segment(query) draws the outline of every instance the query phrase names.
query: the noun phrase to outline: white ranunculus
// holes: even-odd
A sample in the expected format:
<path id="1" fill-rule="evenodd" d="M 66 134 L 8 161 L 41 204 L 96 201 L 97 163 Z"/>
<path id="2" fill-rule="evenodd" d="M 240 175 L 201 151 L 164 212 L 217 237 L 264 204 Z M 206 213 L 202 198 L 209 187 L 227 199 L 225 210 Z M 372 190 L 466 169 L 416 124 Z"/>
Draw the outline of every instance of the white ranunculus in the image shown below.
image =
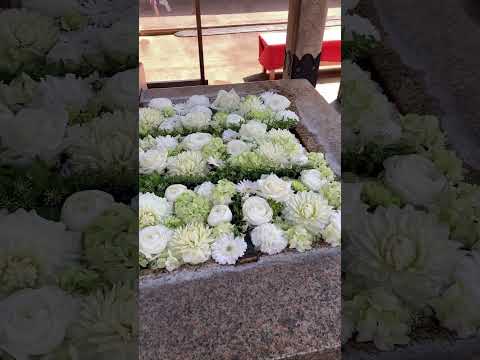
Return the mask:
<path id="1" fill-rule="evenodd" d="M 229 114 L 226 119 L 226 123 L 227 127 L 240 127 L 242 123 L 246 122 L 245 121 L 243 117 L 237 114 Z"/>
<path id="2" fill-rule="evenodd" d="M 175 202 L 178 197 L 185 192 L 189 190 L 188 189 L 185 185 L 179 184 L 175 184 L 168 187 L 165 192 L 165 197 L 168 201 L 172 203 Z"/>
<path id="3" fill-rule="evenodd" d="M 62 149 L 62 145 L 66 131 L 68 119 L 68 115 L 65 110 L 56 108 L 50 108 L 34 109 L 24 108 L 15 115 L 11 114 L 7 114 L 0 116 L 0 138 L 2 145 L 8 149 L 3 155 L 4 161 L 13 162 L 30 162 L 37 156 L 46 161 L 52 160 Z"/>
<path id="4" fill-rule="evenodd" d="M 83 191 L 77 192 L 67 198 L 64 203 L 61 212 L 61 221 L 72 231 L 84 232 L 95 219 L 115 203 L 113 196 L 105 192 L 97 190 L 87 190 Z"/>
<path id="5" fill-rule="evenodd" d="M 174 232 L 162 225 L 158 225 L 156 226 L 151 226 L 141 229 L 139 235 L 139 252 L 145 256 L 147 260 L 152 260 L 159 256 L 166 248 L 168 243 L 173 235 Z"/>
<path id="6" fill-rule="evenodd" d="M 288 244 L 288 240 L 283 231 L 276 225 L 269 223 L 267 223 L 257 227 L 251 232 L 251 236 L 252 242 L 261 252 L 271 255 L 278 254 L 286 248 Z"/>
<path id="7" fill-rule="evenodd" d="M 209 182 L 205 182 L 195 188 L 195 192 L 199 195 L 204 197 L 208 199 L 210 199 L 212 198 L 212 194 L 215 188 L 215 186 L 213 183 Z"/>
<path id="8" fill-rule="evenodd" d="M 192 113 L 201 112 L 206 114 L 211 118 L 213 114 L 212 110 L 208 107 L 206 106 L 198 105 L 193 107 L 192 107 L 190 111 Z"/>
<path id="9" fill-rule="evenodd" d="M 215 205 L 211 210 L 211 211 L 208 217 L 208 224 L 213 227 L 217 226 L 223 223 L 228 223 L 232 221 L 233 215 L 230 209 L 227 205 Z"/>
<path id="10" fill-rule="evenodd" d="M 18 291 L 14 293 L 0 303 L 0 344 L 0 348 L 16 359 L 27 359 L 33 356 L 47 355 L 63 342 L 66 335 L 67 328 L 74 319 L 77 312 L 77 304 L 73 298 L 58 288 L 54 287 L 44 287 L 37 289 L 27 289 Z"/>
<path id="11" fill-rule="evenodd" d="M 189 150 L 194 151 L 201 151 L 204 146 L 210 143 L 213 138 L 214 137 L 210 134 L 206 133 L 196 133 L 188 135 L 184 138 L 182 142 L 182 146 Z"/>
<path id="12" fill-rule="evenodd" d="M 340 246 L 341 242 L 341 211 L 333 211 L 330 218 L 330 223 L 325 228 L 322 232 L 322 236 L 327 243 L 333 246 Z"/>
<path id="13" fill-rule="evenodd" d="M 0 217 L 0 232 L 2 235 L 1 246 L 2 254 L 14 256 L 31 256 L 43 270 L 47 277 L 54 276 L 68 267 L 74 265 L 79 261 L 82 249 L 81 234 L 76 232 L 67 231 L 65 224 L 58 222 L 49 221 L 37 215 L 34 211 L 30 212 L 20 209 L 13 213 L 6 215 Z"/>
<path id="14" fill-rule="evenodd" d="M 244 152 L 246 152 L 250 150 L 252 146 L 240 140 L 231 140 L 227 145 L 227 151 L 231 156 L 235 156 L 239 155 Z"/>
<path id="15" fill-rule="evenodd" d="M 216 109 L 222 111 L 228 112 L 232 112 L 238 109 L 240 105 L 241 99 L 234 89 L 233 89 L 228 92 L 224 90 L 219 90 L 217 97 L 212 106 Z"/>
<path id="16" fill-rule="evenodd" d="M 222 138 L 224 142 L 228 142 L 234 139 L 238 138 L 239 134 L 239 133 L 233 130 L 229 129 L 228 129 L 224 131 L 222 135 Z"/>
<path id="17" fill-rule="evenodd" d="M 321 171 L 319 171 L 315 169 L 310 169 L 312 170 L 305 170 L 301 172 L 301 179 L 302 183 L 306 185 L 310 190 L 318 192 L 320 191 L 322 187 L 328 183 L 328 180 L 324 178 L 320 172 Z"/>
<path id="18" fill-rule="evenodd" d="M 203 95 L 194 95 L 190 97 L 187 102 L 186 105 L 188 108 L 192 108 L 196 106 L 202 106 L 209 107 L 210 105 L 210 101 L 208 97 Z"/>
<path id="19" fill-rule="evenodd" d="M 235 264 L 238 259 L 245 254 L 245 252 L 247 249 L 247 244 L 242 237 L 235 237 L 231 234 L 225 234 L 214 242 L 212 246 L 212 256 L 215 261 L 220 264 L 225 265 L 231 265 Z"/>
<path id="20" fill-rule="evenodd" d="M 148 107 L 153 108 L 160 110 L 162 110 L 166 108 L 170 108 L 173 107 L 173 104 L 171 100 L 166 98 L 154 98 L 149 101 Z"/>
<path id="21" fill-rule="evenodd" d="M 146 151 L 140 150 L 139 155 L 140 174 L 151 174 L 155 172 L 161 174 L 165 170 L 167 165 L 168 153 L 166 150 L 160 150 L 154 149 Z"/>
<path id="22" fill-rule="evenodd" d="M 267 223 L 271 221 L 273 217 L 273 211 L 267 201 L 260 197 L 254 196 L 249 198 L 244 202 L 243 207 L 243 215 L 245 219 L 250 225 L 254 226 L 258 226 Z"/>
<path id="23" fill-rule="evenodd" d="M 267 129 L 267 125 L 254 120 L 252 120 L 247 123 L 242 125 L 239 132 L 240 136 L 245 139 L 250 141 L 253 140 L 261 138 L 266 135 Z"/>
<path id="24" fill-rule="evenodd" d="M 126 110 L 135 111 L 137 106 L 134 99 L 138 99 L 138 89 L 131 85 L 138 81 L 138 69 L 131 69 L 117 74 L 112 77 L 107 79 L 100 93 L 101 98 L 103 103 L 108 109 L 113 110 L 125 109 Z"/>
<path id="25" fill-rule="evenodd" d="M 262 97 L 264 101 L 264 103 L 267 107 L 276 112 L 284 111 L 285 110 L 289 107 L 291 103 L 289 99 L 284 96 L 277 94 L 269 92 L 262 94 Z"/>
<path id="26" fill-rule="evenodd" d="M 430 205 L 436 201 L 445 189 L 447 185 L 447 180 L 443 174 L 436 167 L 430 160 L 419 155 L 413 154 L 414 155 L 394 156 L 384 161 L 385 173 L 385 180 L 388 186 L 390 187 L 407 202 L 419 206 L 421 205 L 426 206 Z"/>
<path id="27" fill-rule="evenodd" d="M 258 187 L 257 193 L 261 196 L 279 202 L 283 202 L 287 201 L 292 194 L 291 183 L 285 181 L 281 179 L 275 174 L 270 174 L 257 181 Z"/>
<path id="28" fill-rule="evenodd" d="M 204 112 L 192 112 L 190 113 L 189 113 L 183 117 L 181 117 L 181 122 L 183 126 L 187 129 L 192 130 L 200 130 L 208 128 L 209 125 L 211 120 L 211 116 L 208 114 Z"/>

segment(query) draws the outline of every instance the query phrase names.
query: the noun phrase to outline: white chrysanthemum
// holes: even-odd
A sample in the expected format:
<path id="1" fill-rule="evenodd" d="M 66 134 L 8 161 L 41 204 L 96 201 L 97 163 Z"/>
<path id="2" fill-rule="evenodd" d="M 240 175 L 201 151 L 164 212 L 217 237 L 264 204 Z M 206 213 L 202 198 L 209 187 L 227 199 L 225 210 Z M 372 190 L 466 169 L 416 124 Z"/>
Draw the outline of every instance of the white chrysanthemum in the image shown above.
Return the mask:
<path id="1" fill-rule="evenodd" d="M 150 150 L 154 148 L 155 146 L 155 138 L 150 135 L 148 135 L 142 139 L 139 139 L 139 148 L 144 151 Z"/>
<path id="2" fill-rule="evenodd" d="M 267 254 L 272 255 L 279 253 L 285 249 L 288 244 L 288 240 L 283 231 L 276 225 L 269 223 L 257 227 L 251 232 L 251 236 L 252 242 L 260 251 Z"/>
<path id="3" fill-rule="evenodd" d="M 320 171 L 319 171 L 315 169 L 310 169 L 312 170 L 305 170 L 301 172 L 301 178 L 302 183 L 306 185 L 309 189 L 313 191 L 318 192 L 320 191 L 322 187 L 328 183 L 328 180 L 323 177 Z"/>
<path id="4" fill-rule="evenodd" d="M 289 107 L 291 103 L 289 99 L 284 96 L 278 94 L 272 93 L 263 93 L 262 96 L 265 106 L 276 112 L 284 111 L 285 110 Z"/>
<path id="5" fill-rule="evenodd" d="M 238 109 L 240 105 L 241 99 L 233 88 L 229 92 L 222 90 L 219 91 L 217 97 L 212 106 L 214 108 L 220 111 L 228 112 L 232 112 Z"/>
<path id="6" fill-rule="evenodd" d="M 274 200 L 278 202 L 283 202 L 287 201 L 289 197 L 293 194 L 291 187 L 291 183 L 283 180 L 274 174 L 270 174 L 269 176 L 264 176 L 259 180 L 257 182 L 257 194 L 265 198 Z"/>
<path id="7" fill-rule="evenodd" d="M 224 142 L 228 142 L 239 137 L 239 133 L 233 130 L 229 129 L 226 129 L 222 134 L 222 138 Z"/>
<path id="8" fill-rule="evenodd" d="M 264 111 L 265 109 L 265 105 L 264 105 L 262 100 L 258 96 L 252 95 L 248 95 L 241 103 L 239 109 L 239 113 L 243 115 L 244 116 L 253 111 Z"/>
<path id="9" fill-rule="evenodd" d="M 155 98 L 149 101 L 148 107 L 160 110 L 162 110 L 166 108 L 173 108 L 173 104 L 171 100 L 166 98 Z"/>
<path id="10" fill-rule="evenodd" d="M 252 145 L 240 140 L 231 140 L 227 145 L 227 150 L 228 154 L 232 156 L 236 156 L 248 151 L 252 148 Z"/>
<path id="11" fill-rule="evenodd" d="M 106 210 L 110 208 L 115 203 L 113 196 L 105 192 L 96 190 L 87 190 L 74 193 L 66 199 L 62 207 L 61 214 L 61 220 L 70 230 L 75 231 L 82 232 L 100 215 Z"/>
<path id="12" fill-rule="evenodd" d="M 139 125 L 140 129 L 146 132 L 147 131 L 155 129 L 158 129 L 164 120 L 164 118 L 159 110 L 157 109 L 146 107 L 142 107 L 144 108 L 139 108 Z"/>
<path id="13" fill-rule="evenodd" d="M 139 233 L 139 252 L 144 255 L 146 259 L 150 261 L 159 256 L 166 248 L 168 243 L 173 235 L 173 231 L 161 225 L 157 225 L 155 226 L 151 226 L 141 229 Z"/>
<path id="14" fill-rule="evenodd" d="M 324 240 L 329 244 L 336 247 L 341 245 L 341 211 L 333 211 L 330 218 L 330 222 L 321 233 Z"/>
<path id="15" fill-rule="evenodd" d="M 204 146 L 210 143 L 213 137 L 211 134 L 205 133 L 195 133 L 189 135 L 184 138 L 181 144 L 185 148 L 192 151 L 201 151 Z"/>
<path id="16" fill-rule="evenodd" d="M 266 134 L 267 130 L 267 125 L 254 120 L 252 120 L 242 125 L 239 131 L 240 136 L 245 140 L 250 141 L 255 141 L 256 139 L 260 139 Z"/>
<path id="17" fill-rule="evenodd" d="M 247 249 L 247 244 L 242 237 L 235 237 L 231 234 L 227 234 L 217 239 L 212 246 L 212 256 L 215 261 L 220 264 L 225 265 L 231 265 L 235 264 L 238 259 L 244 255 Z"/>
<path id="18" fill-rule="evenodd" d="M 247 180 L 241 180 L 236 186 L 236 190 L 240 193 L 244 195 L 255 194 L 258 189 L 258 184 L 255 182 Z"/>
<path id="19" fill-rule="evenodd" d="M 188 99 L 186 104 L 188 108 L 192 108 L 196 106 L 200 106 L 209 107 L 210 105 L 210 101 L 208 97 L 204 95 L 193 95 Z"/>
<path id="20" fill-rule="evenodd" d="M 289 131 L 285 129 L 271 129 L 267 134 L 261 142 L 272 143 L 278 145 L 282 147 L 284 153 L 288 154 L 289 157 L 305 154 L 305 150 L 298 139 L 294 134 Z"/>
<path id="21" fill-rule="evenodd" d="M 211 210 L 207 220 L 209 225 L 213 227 L 217 226 L 223 223 L 228 223 L 232 221 L 233 215 L 230 209 L 227 205 L 215 205 Z"/>
<path id="22" fill-rule="evenodd" d="M 161 150 L 171 150 L 175 149 L 178 145 L 178 141 L 175 137 L 169 136 L 159 136 L 154 139 L 154 143 L 153 147 L 156 149 Z"/>
<path id="23" fill-rule="evenodd" d="M 140 174 L 151 174 L 155 172 L 159 174 L 162 174 L 166 167 L 167 163 L 168 154 L 167 150 L 158 150 L 154 149 L 146 151 L 140 149 L 139 156 Z"/>
<path id="24" fill-rule="evenodd" d="M 174 203 L 179 196 L 185 192 L 189 190 L 188 189 L 185 185 L 181 184 L 175 184 L 168 187 L 165 192 L 165 197 L 169 202 Z"/>
<path id="25" fill-rule="evenodd" d="M 381 286 L 392 290 L 395 294 L 414 307 L 421 307 L 431 298 L 437 296 L 450 277 L 457 259 L 457 251 L 459 244 L 449 240 L 449 230 L 447 225 L 440 224 L 434 216 L 421 211 L 417 211 L 409 205 L 401 209 L 397 207 L 384 208 L 380 207 L 373 214 L 367 213 L 362 216 L 362 220 L 352 229 L 348 226 L 345 240 L 342 245 L 342 254 L 345 258 L 346 270 L 351 273 L 365 278 L 371 286 Z"/>
<path id="26" fill-rule="evenodd" d="M 276 119 L 279 120 L 286 121 L 290 121 L 299 122 L 300 120 L 299 116 L 294 112 L 289 110 L 285 110 L 278 112 L 276 115 Z"/>
<path id="27" fill-rule="evenodd" d="M 258 154 L 264 157 L 270 161 L 274 165 L 282 168 L 286 167 L 290 164 L 289 155 L 281 145 L 267 142 L 261 144 L 257 150 Z"/>
<path id="28" fill-rule="evenodd" d="M 207 162 L 203 157 L 201 153 L 192 151 L 188 151 L 180 153 L 176 156 L 169 159 L 168 166 L 168 171 L 170 175 L 177 176 L 202 176 L 206 175 L 208 171 Z"/>
<path id="29" fill-rule="evenodd" d="M 207 113 L 203 112 L 191 112 L 189 113 L 183 117 L 181 117 L 181 122 L 184 128 L 191 130 L 203 130 L 208 128 L 210 124 L 211 120 L 211 116 Z"/>
<path id="30" fill-rule="evenodd" d="M 158 128 L 160 130 L 162 130 L 168 132 L 178 131 L 178 130 L 182 129 L 183 125 L 182 124 L 182 117 L 180 116 L 175 116 L 167 119 L 162 122 Z"/>
<path id="31" fill-rule="evenodd" d="M 245 121 L 245 119 L 241 116 L 237 114 L 229 114 L 226 119 L 226 123 L 227 127 L 234 127 L 239 128 Z"/>
<path id="32" fill-rule="evenodd" d="M 165 218 L 169 217 L 172 213 L 172 205 L 164 198 L 159 197 L 152 193 L 141 193 L 139 196 L 139 220 L 140 228 L 157 225 L 161 224 Z"/>
<path id="33" fill-rule="evenodd" d="M 286 203 L 283 214 L 286 220 L 291 223 L 297 225 L 301 225 L 311 232 L 316 234 L 323 230 L 330 220 L 333 209 L 328 203 L 329 202 L 319 194 L 312 192 L 300 192 L 290 197 Z"/>
<path id="34" fill-rule="evenodd" d="M 267 223 L 271 221 L 273 217 L 273 211 L 267 201 L 260 197 L 254 196 L 247 199 L 244 203 L 242 208 L 243 210 L 243 215 L 245 219 L 250 225 L 254 226 L 258 226 Z"/>
<path id="35" fill-rule="evenodd" d="M 197 223 L 191 223 L 175 231 L 174 235 L 170 242 L 169 247 L 174 254 L 178 254 L 179 258 L 185 263 L 196 265 L 207 261 L 211 255 L 211 245 L 214 240 L 212 236 L 211 231 L 207 226 Z"/>
<path id="36" fill-rule="evenodd" d="M 213 183 L 209 182 L 205 182 L 195 188 L 194 191 L 199 195 L 204 197 L 211 200 L 213 192 L 215 188 L 215 186 Z"/>

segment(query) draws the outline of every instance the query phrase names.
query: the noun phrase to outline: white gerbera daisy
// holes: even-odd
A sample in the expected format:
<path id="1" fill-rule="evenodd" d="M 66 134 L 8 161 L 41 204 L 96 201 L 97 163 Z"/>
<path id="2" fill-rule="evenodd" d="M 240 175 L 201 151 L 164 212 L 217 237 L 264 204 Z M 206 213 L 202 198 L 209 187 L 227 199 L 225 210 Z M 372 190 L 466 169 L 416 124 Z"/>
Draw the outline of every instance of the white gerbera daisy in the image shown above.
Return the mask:
<path id="1" fill-rule="evenodd" d="M 215 242 L 212 246 L 212 256 L 215 261 L 220 264 L 224 265 L 228 264 L 231 265 L 235 264 L 238 259 L 245 254 L 247 248 L 247 244 L 242 237 L 235 237 L 231 234 L 226 234 L 219 238 Z"/>

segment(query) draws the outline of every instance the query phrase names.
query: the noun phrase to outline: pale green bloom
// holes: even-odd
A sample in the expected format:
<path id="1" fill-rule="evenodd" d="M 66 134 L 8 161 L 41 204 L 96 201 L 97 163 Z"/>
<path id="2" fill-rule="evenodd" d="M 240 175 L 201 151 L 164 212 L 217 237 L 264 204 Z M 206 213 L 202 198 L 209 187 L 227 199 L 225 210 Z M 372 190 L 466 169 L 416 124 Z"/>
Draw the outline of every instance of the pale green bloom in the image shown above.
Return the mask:
<path id="1" fill-rule="evenodd" d="M 304 226 L 307 230 L 315 234 L 321 231 L 329 222 L 330 216 L 333 210 L 326 200 L 319 194 L 312 192 L 300 192 L 290 197 L 285 204 L 285 208 L 283 214 L 286 220 L 292 224 Z"/>
<path id="2" fill-rule="evenodd" d="M 164 118 L 161 111 L 157 109 L 153 108 L 144 107 L 139 109 L 139 136 L 146 136 L 150 133 L 157 131 L 165 119 Z"/>
<path id="3" fill-rule="evenodd" d="M 239 113 L 244 116 L 250 115 L 248 116 L 253 119 L 254 117 L 254 113 L 257 112 L 264 111 L 265 109 L 265 105 L 264 107 L 262 100 L 257 96 L 253 95 L 249 95 L 244 98 L 240 104 L 239 109 Z"/>
<path id="4" fill-rule="evenodd" d="M 212 195 L 212 200 L 215 205 L 229 205 L 231 202 L 233 197 L 236 192 L 236 185 L 228 180 L 220 180 L 213 190 Z"/>
<path id="5" fill-rule="evenodd" d="M 191 151 L 187 151 L 181 153 L 176 156 L 169 159 L 168 170 L 168 174 L 176 176 L 203 176 L 207 174 L 208 170 L 207 163 L 200 152 Z"/>
<path id="6" fill-rule="evenodd" d="M 307 192 L 309 191 L 308 187 L 304 185 L 301 181 L 297 180 L 293 180 L 292 183 L 292 189 L 296 192 Z"/>
<path id="7" fill-rule="evenodd" d="M 233 234 L 235 233 L 235 227 L 236 226 L 231 223 L 222 223 L 212 228 L 212 237 L 216 239 L 224 235 Z"/>
<path id="8" fill-rule="evenodd" d="M 21 107 L 31 103 L 34 99 L 39 83 L 33 80 L 28 74 L 22 73 L 7 85 L 0 81 L 0 103 L 4 104 L 12 111 L 18 111 Z"/>
<path id="9" fill-rule="evenodd" d="M 163 220 L 163 225 L 171 229 L 176 229 L 184 225 L 184 222 L 179 218 L 175 216 L 170 216 Z"/>
<path id="10" fill-rule="evenodd" d="M 276 119 L 276 113 L 270 109 L 260 109 L 258 110 L 253 110 L 249 112 L 246 116 L 247 120 L 254 120 L 262 123 L 267 125 L 267 126 L 272 124 Z"/>
<path id="11" fill-rule="evenodd" d="M 322 230 L 321 234 L 323 239 L 329 244 L 336 247 L 341 245 L 341 215 L 340 211 L 333 211 L 330 219 L 330 223 Z"/>
<path id="12" fill-rule="evenodd" d="M 392 205 L 401 206 L 403 203 L 401 199 L 382 183 L 377 181 L 369 181 L 364 183 L 362 187 L 362 199 L 368 204 L 373 207 L 381 206 L 388 207 Z"/>
<path id="13" fill-rule="evenodd" d="M 325 179 L 330 181 L 334 180 L 335 176 L 333 172 L 329 166 L 328 163 L 325 158 L 324 154 L 315 152 L 311 152 L 307 154 L 308 158 L 308 165 L 313 168 L 319 170 L 322 175 Z"/>
<path id="14" fill-rule="evenodd" d="M 169 244 L 169 248 L 174 254 L 178 254 L 178 258 L 182 260 L 185 263 L 196 265 L 207 261 L 211 255 L 211 245 L 214 241 L 211 230 L 205 225 L 198 223 L 193 223 L 176 230 L 174 235 Z"/>
<path id="15" fill-rule="evenodd" d="M 272 167 L 267 158 L 261 154 L 252 151 L 248 151 L 242 153 L 237 156 L 230 158 L 230 162 L 232 166 L 237 167 L 244 171 L 249 171 Z"/>
<path id="16" fill-rule="evenodd" d="M 294 226 L 286 231 L 287 236 L 289 243 L 289 247 L 297 250 L 303 252 L 311 249 L 315 237 L 302 226 Z"/>
<path id="17" fill-rule="evenodd" d="M 431 159 L 438 169 L 440 169 L 446 176 L 450 181 L 457 182 L 463 180 L 463 161 L 458 157 L 454 151 L 450 151 L 444 148 L 433 148 L 427 156 Z"/>
<path id="18" fill-rule="evenodd" d="M 325 185 L 321 188 L 320 193 L 326 198 L 328 202 L 332 207 L 336 209 L 340 208 L 341 204 L 341 183 L 337 181 L 333 181 Z"/>
<path id="19" fill-rule="evenodd" d="M 207 144 L 201 149 L 202 154 L 205 159 L 211 158 L 216 159 L 225 159 L 226 155 L 226 147 L 221 138 L 215 137 Z"/>
<path id="20" fill-rule="evenodd" d="M 402 143 L 410 146 L 419 152 L 435 148 L 442 148 L 445 144 L 445 137 L 440 128 L 438 119 L 434 116 L 428 115 L 408 114 L 400 117 L 400 123 L 402 127 L 402 137 L 401 141 Z"/>
<path id="21" fill-rule="evenodd" d="M 34 258 L 26 256 L 2 256 L 0 259 L 0 295 L 8 295 L 14 291 L 26 288 L 34 288 L 40 280 L 41 274 L 41 268 Z"/>
<path id="22" fill-rule="evenodd" d="M 212 207 L 212 205 L 210 201 L 204 197 L 199 195 L 192 191 L 186 191 L 181 194 L 176 200 L 174 206 L 175 215 L 186 224 L 197 222 L 205 223 Z"/>

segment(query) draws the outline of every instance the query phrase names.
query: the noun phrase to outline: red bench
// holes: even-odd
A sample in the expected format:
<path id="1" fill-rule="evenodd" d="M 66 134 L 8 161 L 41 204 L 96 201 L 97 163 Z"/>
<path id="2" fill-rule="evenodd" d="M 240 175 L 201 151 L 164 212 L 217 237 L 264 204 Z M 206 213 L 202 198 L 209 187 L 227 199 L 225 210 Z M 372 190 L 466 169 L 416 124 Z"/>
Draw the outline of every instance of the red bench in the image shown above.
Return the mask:
<path id="1" fill-rule="evenodd" d="M 259 36 L 259 61 L 263 68 L 264 72 L 270 72 L 270 79 L 275 79 L 275 70 L 283 68 L 285 58 L 286 40 L 287 32 L 270 32 L 268 33 L 261 33 Z M 339 26 L 333 26 L 325 29 L 321 58 L 321 62 L 341 62 L 341 31 Z"/>

